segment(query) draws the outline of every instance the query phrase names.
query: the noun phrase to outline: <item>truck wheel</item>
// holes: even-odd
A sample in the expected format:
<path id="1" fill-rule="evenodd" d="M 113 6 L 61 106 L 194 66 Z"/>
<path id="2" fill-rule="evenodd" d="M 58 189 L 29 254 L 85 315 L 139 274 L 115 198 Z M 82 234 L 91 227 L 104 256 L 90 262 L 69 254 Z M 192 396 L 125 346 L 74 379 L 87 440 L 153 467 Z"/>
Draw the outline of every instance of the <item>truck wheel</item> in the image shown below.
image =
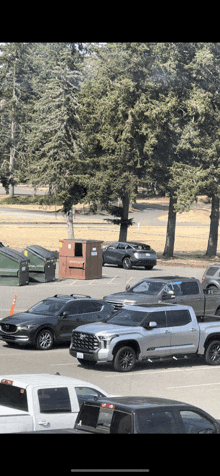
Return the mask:
<path id="1" fill-rule="evenodd" d="M 97 362 L 96 361 L 92 361 L 79 358 L 77 359 L 79 363 L 83 366 L 87 368 L 93 368 L 95 366 Z"/>
<path id="2" fill-rule="evenodd" d="M 43 329 L 38 333 L 36 341 L 36 348 L 39 350 L 49 350 L 53 346 L 54 340 L 53 335 L 51 331 L 47 329 Z"/>
<path id="3" fill-rule="evenodd" d="M 205 360 L 207 364 L 212 365 L 219 365 L 220 363 L 220 340 L 215 340 L 211 341 L 206 350 L 205 355 Z"/>
<path id="4" fill-rule="evenodd" d="M 123 346 L 125 347 L 122 347 L 116 352 L 113 363 L 114 369 L 120 372 L 127 372 L 133 369 L 135 365 L 136 361 L 136 355 L 134 349 L 130 347 L 127 346 Z"/>
<path id="5" fill-rule="evenodd" d="M 122 265 L 124 269 L 131 269 L 132 265 L 131 261 L 129 257 L 125 257 L 122 262 Z"/>

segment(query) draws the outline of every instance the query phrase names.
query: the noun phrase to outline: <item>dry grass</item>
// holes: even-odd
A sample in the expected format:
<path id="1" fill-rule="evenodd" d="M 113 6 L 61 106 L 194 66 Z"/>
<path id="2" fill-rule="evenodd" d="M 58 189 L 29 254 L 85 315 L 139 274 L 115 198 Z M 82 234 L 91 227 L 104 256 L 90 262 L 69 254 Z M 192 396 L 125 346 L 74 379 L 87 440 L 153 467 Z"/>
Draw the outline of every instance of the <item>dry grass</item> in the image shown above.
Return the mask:
<path id="1" fill-rule="evenodd" d="M 0 215 L 0 223 L 1 229 L 0 240 L 4 244 L 16 249 L 21 250 L 30 245 L 37 244 L 52 250 L 59 250 L 59 240 L 68 238 L 66 221 L 64 216 L 57 214 L 56 221 L 56 225 L 50 223 L 56 220 L 48 213 L 48 218 L 44 219 L 40 218 L 23 219 L 16 217 L 16 214 L 9 218 L 1 212 Z M 203 257 L 206 251 L 209 232 L 210 214 L 210 206 L 204 207 L 205 208 L 193 210 L 187 213 L 177 214 L 177 221 L 175 247 L 175 258 L 170 261 L 175 265 L 180 262 L 186 264 L 198 265 L 198 258 L 202 266 L 206 266 L 208 260 Z M 75 238 L 101 240 L 105 243 L 117 241 L 119 236 L 119 228 L 115 225 L 107 225 L 104 220 L 99 220 L 99 224 L 95 224 L 92 217 L 83 216 L 81 219 L 85 225 L 74 225 Z M 149 244 L 156 250 L 160 258 L 164 249 L 166 234 L 166 226 L 147 226 L 147 219 L 146 224 L 139 227 L 133 226 L 128 229 L 128 240 L 132 240 L 145 242 Z M 54 212 L 56 207 L 32 205 L 20 206 L 15 206 L 20 209 L 42 210 L 48 212 Z M 156 220 L 160 221 L 167 221 L 167 212 L 161 211 L 161 216 Z M 196 223 L 196 226 L 189 225 L 181 226 L 182 223 Z M 12 205 L 7 205 L 7 208 L 16 208 Z M 220 242 L 219 244 L 218 253 L 220 253 Z M 19 225 L 13 222 L 19 221 Z"/>

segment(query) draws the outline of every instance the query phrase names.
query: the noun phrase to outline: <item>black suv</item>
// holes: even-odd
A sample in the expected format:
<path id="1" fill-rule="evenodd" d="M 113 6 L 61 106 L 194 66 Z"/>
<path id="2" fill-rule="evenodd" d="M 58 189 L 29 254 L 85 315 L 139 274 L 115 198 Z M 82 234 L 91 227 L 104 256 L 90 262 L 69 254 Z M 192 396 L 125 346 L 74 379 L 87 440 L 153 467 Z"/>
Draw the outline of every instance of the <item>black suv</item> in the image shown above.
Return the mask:
<path id="1" fill-rule="evenodd" d="M 121 266 L 125 269 L 129 269 L 133 266 L 143 266 L 150 271 L 157 263 L 157 258 L 156 253 L 149 245 L 141 243 L 131 242 L 117 242 L 112 244 L 107 247 L 103 248 L 102 253 L 102 259 L 103 264 L 115 264 Z"/>
<path id="2" fill-rule="evenodd" d="M 55 342 L 70 342 L 72 330 L 80 325 L 99 321 L 106 322 L 114 313 L 113 307 L 107 302 L 103 300 L 92 299 L 90 296 L 72 294 L 70 295 L 56 295 L 43 300 L 36 304 L 27 311 L 19 313 L 6 317 L 0 321 L 0 338 L 6 342 L 11 344 L 15 343 L 20 345 L 31 344 L 40 350 L 47 350 L 51 348 Z"/>

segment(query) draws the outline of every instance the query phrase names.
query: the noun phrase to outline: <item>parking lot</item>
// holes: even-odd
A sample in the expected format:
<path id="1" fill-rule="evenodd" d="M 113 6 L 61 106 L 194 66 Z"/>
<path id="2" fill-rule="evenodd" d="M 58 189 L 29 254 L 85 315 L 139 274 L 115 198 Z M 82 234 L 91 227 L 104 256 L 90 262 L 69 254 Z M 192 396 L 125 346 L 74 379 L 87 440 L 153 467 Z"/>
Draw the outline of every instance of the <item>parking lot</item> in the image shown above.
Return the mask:
<path id="1" fill-rule="evenodd" d="M 0 340 L 0 362 L 1 374 L 22 373 L 53 373 L 58 372 L 63 375 L 75 377 L 94 383 L 112 394 L 153 396 L 177 399 L 199 406 L 216 418 L 220 419 L 219 391 L 220 387 L 220 367 L 212 367 L 205 365 L 202 358 L 195 358 L 154 363 L 148 363 L 140 362 L 132 372 L 123 374 L 115 372 L 110 364 L 98 363 L 94 369 L 86 369 L 81 366 L 76 359 L 70 356 L 68 345 L 59 346 L 45 352 L 29 348 L 11 347 Z M 103 275 L 102 279 L 82 281 L 72 279 L 58 280 L 48 283 L 30 283 L 26 286 L 18 287 L 1 286 L 1 298 L 0 319 L 9 314 L 10 309 L 14 295 L 18 295 L 14 312 L 23 311 L 42 299 L 55 294 L 64 294 L 79 293 L 88 294 L 94 298 L 102 298 L 104 295 L 124 290 L 127 284 L 133 285 L 142 278 L 149 276 L 193 276 L 201 280 L 204 270 L 200 268 L 176 267 L 164 267 L 157 265 L 151 272 L 143 269 L 137 269 L 125 270 L 117 267 L 109 266 L 103 267 Z"/>

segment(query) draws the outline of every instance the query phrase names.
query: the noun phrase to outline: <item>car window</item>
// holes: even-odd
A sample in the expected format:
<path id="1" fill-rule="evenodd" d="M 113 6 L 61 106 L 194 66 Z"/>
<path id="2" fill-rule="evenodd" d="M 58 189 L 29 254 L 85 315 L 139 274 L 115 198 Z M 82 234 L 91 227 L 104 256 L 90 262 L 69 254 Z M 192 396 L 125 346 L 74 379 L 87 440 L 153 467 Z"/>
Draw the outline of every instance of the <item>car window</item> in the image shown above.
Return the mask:
<path id="1" fill-rule="evenodd" d="M 157 323 L 157 327 L 159 328 L 166 327 L 166 316 L 165 311 L 159 311 L 155 312 L 149 313 L 148 317 L 146 318 L 145 323 L 146 324 L 151 321 L 155 321 Z"/>
<path id="2" fill-rule="evenodd" d="M 169 411 L 155 409 L 151 410 L 142 409 L 144 410 L 138 410 L 135 414 L 135 428 L 136 432 L 141 433 L 161 433 L 165 434 L 176 433 L 176 425 L 174 415 Z"/>
<path id="3" fill-rule="evenodd" d="M 193 282 L 194 281 L 190 282 L 182 282 L 181 285 L 181 290 L 183 295 L 192 295 L 199 294 L 199 287 L 197 282 Z"/>
<path id="4" fill-rule="evenodd" d="M 180 414 L 186 433 L 192 433 L 196 434 L 201 433 L 216 433 L 216 429 L 215 426 L 209 419 L 198 413 L 193 411 L 189 411 L 183 410 L 185 411 L 180 411 Z"/>
<path id="5" fill-rule="evenodd" d="M 114 244 L 109 245 L 107 249 L 110 250 L 116 249 L 118 245 L 118 243 L 114 243 Z"/>
<path id="6" fill-rule="evenodd" d="M 219 271 L 219 268 L 217 267 L 212 267 L 214 266 L 210 267 L 209 267 L 206 272 L 205 274 L 208 276 L 214 276 L 217 271 Z"/>
<path id="7" fill-rule="evenodd" d="M 140 293 L 148 294 L 151 295 L 151 294 L 155 295 L 159 293 L 162 289 L 164 286 L 164 282 L 156 281 L 151 281 L 146 279 L 138 283 L 130 289 L 129 288 L 129 292 Z"/>
<path id="8" fill-rule="evenodd" d="M 78 301 L 77 307 L 78 309 L 78 314 L 82 314 L 92 312 L 98 312 L 101 310 L 102 306 L 102 304 L 98 302 L 96 302 L 89 300 L 81 300 L 83 301 Z"/>
<path id="9" fill-rule="evenodd" d="M 102 397 L 106 396 L 104 394 L 97 390 L 89 387 L 85 387 L 81 386 L 83 387 L 75 387 L 75 389 L 78 401 L 80 408 L 84 401 L 85 401 L 89 399 Z"/>
<path id="10" fill-rule="evenodd" d="M 66 301 L 59 300 L 53 299 L 48 299 L 38 303 L 31 307 L 28 311 L 28 313 L 32 313 L 42 315 L 42 314 L 47 315 L 52 314 L 57 315 L 64 305 Z"/>
<path id="11" fill-rule="evenodd" d="M 72 302 L 68 302 L 63 310 L 64 312 L 68 312 L 70 314 L 78 314 L 78 301 L 70 301 Z"/>
<path id="12" fill-rule="evenodd" d="M 16 386 L 5 383 L 0 383 L 0 405 L 1 405 L 5 406 L 24 411 L 28 411 L 28 405 L 27 400 L 26 389 L 21 388 Z"/>
<path id="13" fill-rule="evenodd" d="M 44 388 L 38 390 L 38 396 L 40 408 L 40 413 L 54 413 L 67 412 L 71 412 L 71 406 L 68 388 L 66 387 L 60 387 L 56 388 Z"/>
<path id="14" fill-rule="evenodd" d="M 167 326 L 169 327 L 182 326 L 187 324 L 191 322 L 191 316 L 189 310 L 180 309 L 176 309 L 172 310 L 166 311 L 167 319 Z"/>

